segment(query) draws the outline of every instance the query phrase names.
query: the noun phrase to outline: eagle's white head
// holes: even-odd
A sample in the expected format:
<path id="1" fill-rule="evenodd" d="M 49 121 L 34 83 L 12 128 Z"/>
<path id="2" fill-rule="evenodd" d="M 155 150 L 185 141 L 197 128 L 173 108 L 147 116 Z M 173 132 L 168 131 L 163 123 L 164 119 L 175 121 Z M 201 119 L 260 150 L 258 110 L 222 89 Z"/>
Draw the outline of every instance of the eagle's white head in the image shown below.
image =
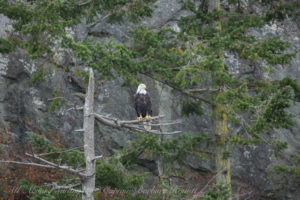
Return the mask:
<path id="1" fill-rule="evenodd" d="M 146 94 L 147 93 L 146 89 L 146 85 L 142 83 L 142 84 L 139 85 L 137 90 L 136 93 L 137 94 Z"/>

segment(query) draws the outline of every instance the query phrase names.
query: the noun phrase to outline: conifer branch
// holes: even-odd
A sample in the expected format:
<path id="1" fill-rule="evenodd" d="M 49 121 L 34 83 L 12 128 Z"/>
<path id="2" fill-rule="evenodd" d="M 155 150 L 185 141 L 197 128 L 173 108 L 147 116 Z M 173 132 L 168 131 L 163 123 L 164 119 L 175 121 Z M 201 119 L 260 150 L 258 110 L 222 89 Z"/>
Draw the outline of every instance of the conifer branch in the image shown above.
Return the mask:
<path id="1" fill-rule="evenodd" d="M 167 81 L 155 78 L 150 74 L 148 73 L 143 73 L 139 72 L 142 74 L 154 80 L 164 84 L 172 88 L 173 89 L 178 91 L 187 96 L 192 98 L 197 99 L 210 105 L 212 105 L 212 102 L 199 96 L 197 96 L 193 93 L 185 89 L 179 87 Z"/>
<path id="2" fill-rule="evenodd" d="M 244 129 L 247 134 L 252 137 L 250 133 L 249 134 L 248 129 L 252 128 L 251 127 L 241 115 L 238 115 L 239 119 L 242 121 L 241 125 Z M 273 145 L 266 139 L 259 134 L 258 134 L 254 132 L 253 133 L 254 135 L 262 140 L 271 146 Z"/>

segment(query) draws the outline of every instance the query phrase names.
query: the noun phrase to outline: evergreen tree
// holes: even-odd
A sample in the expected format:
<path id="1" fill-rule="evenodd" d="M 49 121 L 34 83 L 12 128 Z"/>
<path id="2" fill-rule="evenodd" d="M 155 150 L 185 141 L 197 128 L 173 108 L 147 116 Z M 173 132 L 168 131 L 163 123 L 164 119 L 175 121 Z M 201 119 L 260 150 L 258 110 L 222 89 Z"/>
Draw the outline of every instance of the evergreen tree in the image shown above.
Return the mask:
<path id="1" fill-rule="evenodd" d="M 151 30 L 144 25 L 131 30 L 132 44 L 124 44 L 111 40 L 105 44 L 94 42 L 92 37 L 82 41 L 76 41 L 67 34 L 66 28 L 79 23 L 81 18 L 87 18 L 89 23 L 94 20 L 97 13 L 107 16 L 107 20 L 112 23 L 128 20 L 136 22 L 143 17 L 151 15 L 155 0 L 131 1 L 127 0 L 117 1 L 89 1 L 85 2 L 56 0 L 46 0 L 10 3 L 0 0 L 0 12 L 12 19 L 16 20 L 13 33 L 6 39 L 0 39 L 0 52 L 7 53 L 19 47 L 23 48 L 31 58 L 42 58 L 53 62 L 53 48 L 57 40 L 61 46 L 69 49 L 88 67 L 95 69 L 101 73 L 101 79 L 109 80 L 115 78 L 115 74 L 121 75 L 130 84 L 135 83 L 138 74 L 142 73 L 166 84 L 186 95 L 191 102 L 184 104 L 182 110 L 188 113 L 202 114 L 201 109 L 202 102 L 208 104 L 213 108 L 212 116 L 214 123 L 214 137 L 209 139 L 215 146 L 215 157 L 217 172 L 217 182 L 222 182 L 230 186 L 231 181 L 230 172 L 230 155 L 229 146 L 234 144 L 249 145 L 264 140 L 263 134 L 275 128 L 289 128 L 294 125 L 293 116 L 285 110 L 291 106 L 290 101 L 300 101 L 300 87 L 295 80 L 288 77 L 281 80 L 271 80 L 250 76 L 241 77 L 234 76 L 224 62 L 224 53 L 228 52 L 236 54 L 241 59 L 252 61 L 255 65 L 264 60 L 268 65 L 259 70 L 268 72 L 272 71 L 272 66 L 277 65 L 289 64 L 297 52 L 285 52 L 290 44 L 277 37 L 261 40 L 247 34 L 248 29 L 254 27 L 261 27 L 275 20 L 282 20 L 287 16 L 295 16 L 295 10 L 300 3 L 284 4 L 278 0 L 263 1 L 261 6 L 265 7 L 267 11 L 258 15 L 252 12 L 249 4 L 249 9 L 241 7 L 241 1 L 237 0 L 228 1 L 230 5 L 236 5 L 236 11 L 232 12 L 222 11 L 219 0 L 209 1 L 209 5 L 203 1 L 199 4 L 189 0 L 183 2 L 183 8 L 194 12 L 192 16 L 182 17 L 178 23 L 180 28 L 179 32 L 164 27 L 158 30 Z M 202 141 L 203 136 L 199 136 L 188 138 L 187 143 L 182 139 L 182 143 L 177 139 L 161 144 L 156 136 L 140 136 L 143 138 L 133 145 L 139 144 L 135 150 L 131 151 L 134 155 L 140 147 L 159 154 L 163 154 L 166 160 L 170 155 L 183 156 L 196 149 L 195 141 Z M 280 152 L 287 145 L 279 141 L 271 141 L 270 144 Z M 232 134 L 228 128 L 229 123 L 236 124 L 242 128 Z M 283 168 L 277 167 L 277 171 L 284 171 Z M 173 152 L 177 153 L 164 154 L 161 152 Z M 231 197 L 226 193 L 226 200 Z M 255 5 L 260 1 L 253 1 Z"/>

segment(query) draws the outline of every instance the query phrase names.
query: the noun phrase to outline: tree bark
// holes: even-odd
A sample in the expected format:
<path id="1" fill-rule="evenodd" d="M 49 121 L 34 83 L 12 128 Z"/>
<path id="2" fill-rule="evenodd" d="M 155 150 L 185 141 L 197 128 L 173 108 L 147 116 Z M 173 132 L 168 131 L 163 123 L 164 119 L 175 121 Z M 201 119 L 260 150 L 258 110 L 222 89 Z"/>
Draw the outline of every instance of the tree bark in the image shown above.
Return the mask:
<path id="1" fill-rule="evenodd" d="M 228 136 L 228 127 L 227 122 L 228 124 L 227 115 L 223 105 L 217 103 L 214 107 L 213 110 L 214 114 L 216 118 L 214 121 L 214 131 L 216 135 L 217 140 L 216 151 L 215 161 L 217 172 L 222 171 L 222 172 L 217 174 L 216 179 L 217 182 L 222 182 L 229 185 L 230 187 L 231 181 L 231 174 L 230 159 L 231 158 L 227 157 L 224 158 L 224 153 L 225 153 L 229 152 L 229 148 L 225 141 Z"/>
<path id="2" fill-rule="evenodd" d="M 214 130 L 216 137 L 216 154 L 215 159 L 216 171 L 222 173 L 218 173 L 216 177 L 216 181 L 217 183 L 221 182 L 229 185 L 230 193 L 231 191 L 231 176 L 230 157 L 228 156 L 224 157 L 225 153 L 229 152 L 229 147 L 227 143 L 226 144 L 226 139 L 228 136 L 228 121 L 225 106 L 219 103 L 216 103 L 213 107 L 213 113 L 215 117 L 214 122 Z M 220 4 L 220 0 L 210 0 L 208 6 L 209 13 L 210 12 L 214 11 L 218 11 L 221 9 Z M 219 19 L 212 25 L 214 25 L 220 33 L 222 29 L 220 19 Z M 222 57 L 223 59 L 223 52 L 221 48 L 218 53 L 221 59 Z M 225 72 L 224 62 L 223 65 L 222 70 L 224 70 Z M 229 200 L 233 199 L 229 198 Z"/>
<path id="3" fill-rule="evenodd" d="M 84 151 L 86 163 L 86 175 L 88 175 L 88 177 L 83 180 L 83 192 L 82 199 L 85 200 L 94 200 L 95 182 L 95 177 L 96 173 L 95 168 L 95 162 L 94 141 L 94 116 L 93 112 L 94 96 L 94 76 L 93 71 L 94 70 L 90 69 L 89 74 L 89 82 L 87 92 L 85 99 L 84 110 L 84 122 L 83 126 L 84 132 Z"/>
<path id="4" fill-rule="evenodd" d="M 210 12 L 213 11 L 217 11 L 221 9 L 220 6 L 220 0 L 209 0 L 208 3 L 208 9 Z"/>
<path id="5" fill-rule="evenodd" d="M 164 173 L 164 165 L 162 157 L 162 155 L 159 155 L 159 156 L 156 162 L 158 171 L 158 173 L 161 184 L 164 184 L 166 176 L 165 178 Z M 167 193 L 166 189 L 162 189 L 162 200 L 166 200 L 167 199 L 166 194 Z M 164 137 L 163 135 L 160 135 L 159 140 L 159 145 L 162 145 Z M 160 127 L 160 131 L 162 131 L 161 129 Z"/>

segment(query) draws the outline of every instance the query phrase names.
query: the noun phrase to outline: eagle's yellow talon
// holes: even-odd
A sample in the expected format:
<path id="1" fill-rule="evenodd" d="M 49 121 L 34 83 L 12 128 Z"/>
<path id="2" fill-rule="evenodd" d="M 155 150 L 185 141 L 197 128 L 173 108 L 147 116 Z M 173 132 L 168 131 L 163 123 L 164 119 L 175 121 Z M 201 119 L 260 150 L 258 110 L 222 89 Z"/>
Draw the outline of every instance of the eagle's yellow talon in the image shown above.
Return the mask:
<path id="1" fill-rule="evenodd" d="M 146 114 L 145 119 L 150 119 L 149 115 L 147 115 Z"/>
<path id="2" fill-rule="evenodd" d="M 142 116 L 140 116 L 136 118 L 139 120 L 142 120 Z"/>

